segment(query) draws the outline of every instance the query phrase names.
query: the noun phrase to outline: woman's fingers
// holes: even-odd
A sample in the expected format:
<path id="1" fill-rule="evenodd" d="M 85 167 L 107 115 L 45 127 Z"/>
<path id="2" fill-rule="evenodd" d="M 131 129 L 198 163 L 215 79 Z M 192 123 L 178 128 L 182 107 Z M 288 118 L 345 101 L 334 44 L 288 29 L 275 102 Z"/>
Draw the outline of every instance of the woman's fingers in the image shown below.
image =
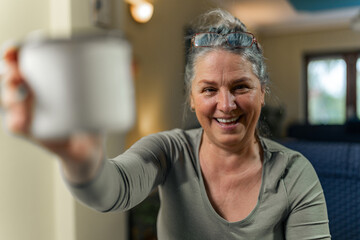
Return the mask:
<path id="1" fill-rule="evenodd" d="M 16 96 L 13 98 L 17 100 L 14 101 L 10 100 L 8 104 L 5 108 L 5 119 L 7 127 L 11 132 L 18 134 L 24 135 L 28 135 L 29 133 L 31 117 L 31 112 L 30 108 L 32 107 L 31 100 L 27 98 L 28 99 L 22 100 L 18 100 L 24 98 Z M 20 91 L 21 90 L 17 90 L 15 94 L 12 95 L 19 95 L 18 91 Z"/>
<path id="2" fill-rule="evenodd" d="M 18 49 L 14 48 L 9 48 L 4 55 L 4 59 L 6 64 L 6 69 L 4 74 L 1 80 L 1 105 L 5 112 L 5 123 L 8 130 L 14 133 L 27 135 L 29 133 L 32 111 L 33 98 L 29 87 L 23 78 L 20 72 L 18 64 Z"/>

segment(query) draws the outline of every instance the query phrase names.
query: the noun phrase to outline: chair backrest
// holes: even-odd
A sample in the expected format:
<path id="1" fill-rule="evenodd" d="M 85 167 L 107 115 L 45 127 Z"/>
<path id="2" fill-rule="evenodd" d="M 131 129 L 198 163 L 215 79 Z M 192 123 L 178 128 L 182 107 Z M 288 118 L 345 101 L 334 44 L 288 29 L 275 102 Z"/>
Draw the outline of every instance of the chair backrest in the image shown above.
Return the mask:
<path id="1" fill-rule="evenodd" d="M 284 145 L 303 154 L 313 165 L 317 173 L 323 188 L 327 205 L 331 235 L 333 240 L 356 239 L 360 239 L 360 144 L 354 143 L 319 142 L 299 140 L 294 140 L 280 142 Z"/>

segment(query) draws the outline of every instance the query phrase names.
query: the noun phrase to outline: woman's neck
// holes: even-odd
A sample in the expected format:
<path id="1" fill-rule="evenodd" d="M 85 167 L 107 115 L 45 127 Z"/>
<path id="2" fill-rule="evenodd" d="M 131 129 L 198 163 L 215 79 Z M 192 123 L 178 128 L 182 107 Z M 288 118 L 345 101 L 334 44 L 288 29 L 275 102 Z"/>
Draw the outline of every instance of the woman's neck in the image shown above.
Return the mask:
<path id="1" fill-rule="evenodd" d="M 229 148 L 224 148 L 215 144 L 210 141 L 204 134 L 202 140 L 200 148 L 200 160 L 202 167 L 205 167 L 211 169 L 220 173 L 228 174 L 232 172 L 244 172 L 256 165 L 262 164 L 262 148 L 259 139 L 255 136 L 251 139 L 244 143 L 240 146 Z"/>

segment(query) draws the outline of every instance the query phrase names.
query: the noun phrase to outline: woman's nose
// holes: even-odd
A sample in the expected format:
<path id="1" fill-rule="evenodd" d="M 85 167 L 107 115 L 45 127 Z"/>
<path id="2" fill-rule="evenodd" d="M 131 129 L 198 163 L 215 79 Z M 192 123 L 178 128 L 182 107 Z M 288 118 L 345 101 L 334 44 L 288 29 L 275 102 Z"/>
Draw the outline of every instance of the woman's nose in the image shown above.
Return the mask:
<path id="1" fill-rule="evenodd" d="M 218 97 L 217 108 L 223 112 L 228 113 L 232 111 L 237 108 L 237 105 L 235 101 L 235 96 L 229 91 L 220 91 Z"/>

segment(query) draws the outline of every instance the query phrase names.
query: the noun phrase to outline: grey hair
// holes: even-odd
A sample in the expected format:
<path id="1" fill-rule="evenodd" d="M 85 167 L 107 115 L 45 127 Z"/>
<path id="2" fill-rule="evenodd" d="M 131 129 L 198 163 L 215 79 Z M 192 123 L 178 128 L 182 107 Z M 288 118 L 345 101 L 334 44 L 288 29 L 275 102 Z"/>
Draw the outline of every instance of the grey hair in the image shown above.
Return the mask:
<path id="1" fill-rule="evenodd" d="M 187 60 L 185 68 L 185 85 L 187 97 L 187 105 L 189 105 L 192 83 L 195 76 L 195 66 L 198 59 L 208 53 L 217 49 L 222 49 L 239 55 L 243 57 L 251 63 L 253 72 L 258 78 L 263 89 L 267 92 L 268 90 L 268 84 L 269 80 L 262 49 L 260 44 L 254 44 L 249 48 L 231 48 L 226 45 L 219 45 L 214 43 L 215 47 L 203 47 L 195 48 L 190 46 L 187 56 Z M 202 32 L 215 32 L 221 34 L 226 34 L 232 32 L 247 32 L 246 26 L 238 19 L 225 10 L 219 9 L 214 9 L 200 16 L 192 27 L 192 32 L 186 37 L 186 41 L 191 41 L 194 34 Z"/>

